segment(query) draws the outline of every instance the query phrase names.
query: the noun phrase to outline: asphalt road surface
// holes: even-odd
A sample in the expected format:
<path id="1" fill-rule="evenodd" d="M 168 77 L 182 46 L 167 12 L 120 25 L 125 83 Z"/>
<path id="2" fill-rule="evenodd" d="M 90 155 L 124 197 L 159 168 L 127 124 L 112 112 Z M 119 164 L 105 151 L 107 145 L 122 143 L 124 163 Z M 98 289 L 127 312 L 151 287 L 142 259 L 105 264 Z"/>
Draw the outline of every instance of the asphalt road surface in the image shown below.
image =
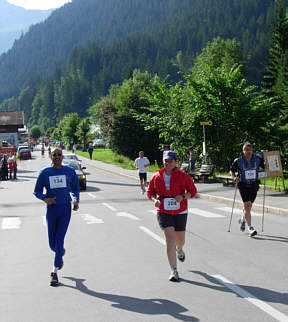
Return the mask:
<path id="1" fill-rule="evenodd" d="M 223 204 L 194 199 L 189 201 L 190 215 L 188 220 L 185 250 L 187 261 L 178 264 L 181 283 L 168 282 L 169 270 L 162 233 L 158 226 L 152 202 L 142 195 L 135 180 L 100 170 L 92 166 L 88 167 L 87 191 L 81 192 L 80 210 L 73 213 L 65 244 L 66 252 L 63 269 L 59 273 L 61 285 L 57 287 L 50 287 L 50 274 L 53 264 L 53 253 L 49 250 L 44 216 L 46 206 L 32 194 L 39 169 L 50 164 L 47 155 L 41 157 L 39 152 L 33 152 L 33 160 L 19 162 L 18 181 L 0 182 L 0 322 L 38 322 L 151 321 L 251 321 L 255 322 L 288 321 L 288 236 L 287 231 L 288 217 L 270 216 L 265 217 L 265 231 L 261 234 L 261 216 L 256 213 L 252 220 L 260 234 L 255 238 L 249 238 L 246 233 L 241 233 L 237 223 L 238 213 L 234 215 L 231 232 L 227 232 L 231 209 Z"/>

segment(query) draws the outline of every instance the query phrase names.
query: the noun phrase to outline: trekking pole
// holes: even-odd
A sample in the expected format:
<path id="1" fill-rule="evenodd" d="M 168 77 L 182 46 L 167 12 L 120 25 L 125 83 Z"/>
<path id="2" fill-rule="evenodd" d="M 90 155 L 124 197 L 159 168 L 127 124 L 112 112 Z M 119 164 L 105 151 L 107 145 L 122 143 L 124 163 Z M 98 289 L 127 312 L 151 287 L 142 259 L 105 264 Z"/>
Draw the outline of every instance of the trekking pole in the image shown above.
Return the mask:
<path id="1" fill-rule="evenodd" d="M 228 231 L 229 233 L 230 231 L 232 220 L 233 214 L 235 202 L 237 189 L 237 181 L 236 179 L 235 184 L 234 198 L 233 201 L 232 208 L 230 216 L 230 219 Z"/>
<path id="2" fill-rule="evenodd" d="M 262 233 L 264 229 L 264 221 L 265 205 L 265 199 L 266 183 L 266 177 L 264 177 L 264 185 L 263 200 L 263 206 L 262 221 Z"/>

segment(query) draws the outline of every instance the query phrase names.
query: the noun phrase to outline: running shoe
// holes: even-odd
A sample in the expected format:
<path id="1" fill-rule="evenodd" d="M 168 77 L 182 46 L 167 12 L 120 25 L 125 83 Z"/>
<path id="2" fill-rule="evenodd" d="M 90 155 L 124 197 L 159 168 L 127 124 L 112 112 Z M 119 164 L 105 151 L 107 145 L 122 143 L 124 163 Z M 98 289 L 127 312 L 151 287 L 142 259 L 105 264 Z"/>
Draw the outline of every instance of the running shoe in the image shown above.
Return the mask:
<path id="1" fill-rule="evenodd" d="M 179 282 L 179 275 L 176 269 L 174 269 L 171 273 L 169 279 L 169 281 L 175 282 Z"/>
<path id="2" fill-rule="evenodd" d="M 257 231 L 251 226 L 251 228 L 250 226 L 248 230 L 249 232 L 249 237 L 252 237 L 257 235 Z"/>
<path id="3" fill-rule="evenodd" d="M 185 260 L 185 254 L 182 248 L 178 249 L 176 247 L 177 256 L 178 260 L 182 262 L 186 261 Z"/>
<path id="4" fill-rule="evenodd" d="M 240 229 L 243 233 L 245 230 L 245 226 L 246 222 L 242 219 L 239 219 Z"/>
<path id="5" fill-rule="evenodd" d="M 51 276 L 50 286 L 53 286 L 54 287 L 59 285 L 59 281 L 58 278 L 57 273 L 53 273 L 52 271 Z"/>
<path id="6" fill-rule="evenodd" d="M 146 189 L 144 188 L 142 188 L 142 194 L 144 195 L 146 191 Z"/>

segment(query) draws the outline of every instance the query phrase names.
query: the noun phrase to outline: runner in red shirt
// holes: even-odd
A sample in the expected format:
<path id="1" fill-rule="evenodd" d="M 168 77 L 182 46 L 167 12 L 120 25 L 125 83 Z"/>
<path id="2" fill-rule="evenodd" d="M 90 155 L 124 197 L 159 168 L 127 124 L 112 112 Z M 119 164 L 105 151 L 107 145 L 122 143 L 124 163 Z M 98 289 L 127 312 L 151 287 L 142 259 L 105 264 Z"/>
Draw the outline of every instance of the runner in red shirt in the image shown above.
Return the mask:
<path id="1" fill-rule="evenodd" d="M 182 263 L 185 259 L 185 254 L 182 248 L 183 248 L 185 240 L 185 234 L 188 211 L 188 203 L 187 199 L 194 197 L 196 195 L 197 191 L 193 181 L 190 176 L 176 167 L 177 161 L 177 157 L 176 153 L 170 150 L 163 153 L 163 160 L 164 168 L 158 171 L 150 180 L 147 192 L 148 197 L 152 200 L 157 210 L 157 216 L 160 227 L 163 230 L 166 242 L 166 247 L 169 264 L 171 268 L 170 281 L 179 281 L 179 276 L 177 268 L 176 252 L 178 258 Z"/>

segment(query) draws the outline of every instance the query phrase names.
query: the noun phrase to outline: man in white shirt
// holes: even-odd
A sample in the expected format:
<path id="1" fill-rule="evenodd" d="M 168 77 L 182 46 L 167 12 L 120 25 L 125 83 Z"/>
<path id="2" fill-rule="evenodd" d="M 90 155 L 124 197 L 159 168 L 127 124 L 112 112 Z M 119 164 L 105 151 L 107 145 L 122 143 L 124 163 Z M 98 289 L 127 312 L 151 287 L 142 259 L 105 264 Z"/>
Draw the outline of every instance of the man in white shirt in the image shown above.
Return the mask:
<path id="1" fill-rule="evenodd" d="M 139 157 L 136 159 L 135 160 L 134 165 L 136 169 L 138 169 L 139 176 L 140 180 L 140 185 L 142 192 L 143 195 L 146 191 L 145 188 L 147 181 L 147 168 L 150 164 L 150 163 L 147 157 L 144 156 L 144 152 L 142 151 L 139 152 Z"/>

